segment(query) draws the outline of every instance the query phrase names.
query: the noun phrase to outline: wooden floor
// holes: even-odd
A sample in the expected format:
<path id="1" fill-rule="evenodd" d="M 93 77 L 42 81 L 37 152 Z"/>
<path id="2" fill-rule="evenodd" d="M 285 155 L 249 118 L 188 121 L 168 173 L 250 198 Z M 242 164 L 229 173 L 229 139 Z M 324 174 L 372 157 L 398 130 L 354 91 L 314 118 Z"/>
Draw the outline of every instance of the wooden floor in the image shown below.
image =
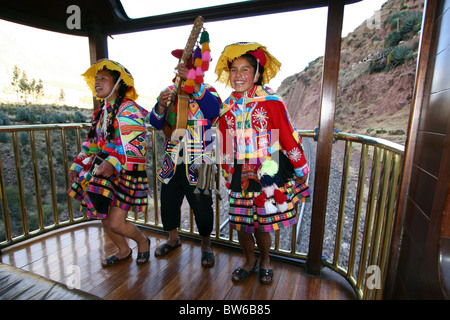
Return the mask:
<path id="1" fill-rule="evenodd" d="M 50 233 L 22 244 L 3 249 L 0 261 L 65 284 L 76 278 L 76 270 L 79 271 L 80 289 L 109 300 L 141 300 L 145 299 L 166 300 L 180 299 L 199 300 L 352 300 L 357 298 L 350 286 L 344 279 L 328 269 L 324 269 L 320 278 L 307 275 L 302 267 L 276 261 L 272 261 L 275 275 L 272 285 L 261 285 L 255 273 L 242 283 L 236 284 L 230 280 L 231 271 L 242 263 L 242 254 L 240 250 L 231 250 L 218 245 L 212 246 L 216 256 L 216 265 L 208 269 L 201 267 L 201 258 L 200 243 L 195 240 L 182 239 L 182 246 L 165 257 L 155 258 L 153 254 L 156 246 L 166 240 L 166 235 L 157 232 L 143 231 L 151 240 L 151 258 L 149 263 L 138 267 L 135 262 L 137 251 L 134 241 L 129 241 L 133 251 L 133 258 L 105 270 L 100 266 L 101 257 L 115 252 L 114 246 L 98 222 L 89 222 Z"/>

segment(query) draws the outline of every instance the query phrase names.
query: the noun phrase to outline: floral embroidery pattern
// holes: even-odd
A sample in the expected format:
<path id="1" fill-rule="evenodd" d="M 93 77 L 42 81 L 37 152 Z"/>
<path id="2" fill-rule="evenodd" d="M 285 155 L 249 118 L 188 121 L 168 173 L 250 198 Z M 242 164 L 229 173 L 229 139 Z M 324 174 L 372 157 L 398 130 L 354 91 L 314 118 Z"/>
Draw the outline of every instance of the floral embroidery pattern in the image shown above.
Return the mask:
<path id="1" fill-rule="evenodd" d="M 294 147 L 288 154 L 288 156 L 291 161 L 296 162 L 300 160 L 302 156 L 302 154 L 301 150 L 297 147 Z"/>
<path id="2" fill-rule="evenodd" d="M 234 122 L 234 117 L 226 115 L 225 117 L 226 123 L 227 121 L 228 128 L 233 128 L 235 127 Z"/>
<path id="3" fill-rule="evenodd" d="M 262 108 L 257 108 L 254 112 L 252 116 L 252 119 L 254 126 L 255 127 L 257 131 L 262 132 L 260 131 L 265 131 L 267 127 L 267 120 L 268 118 L 267 113 L 265 109 L 261 107 Z"/>

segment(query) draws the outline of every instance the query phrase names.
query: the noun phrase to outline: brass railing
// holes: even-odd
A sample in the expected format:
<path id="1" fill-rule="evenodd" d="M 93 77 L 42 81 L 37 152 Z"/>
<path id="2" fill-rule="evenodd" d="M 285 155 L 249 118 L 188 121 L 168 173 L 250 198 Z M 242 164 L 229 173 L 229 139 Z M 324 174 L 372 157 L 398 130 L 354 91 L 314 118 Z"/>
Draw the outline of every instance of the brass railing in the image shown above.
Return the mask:
<path id="1" fill-rule="evenodd" d="M 380 299 L 383 291 L 383 275 L 387 264 L 397 197 L 398 185 L 403 156 L 403 146 L 385 140 L 364 136 L 340 133 L 335 133 L 336 151 L 343 150 L 341 157 L 338 153 L 332 169 L 341 182 L 337 206 L 330 205 L 330 218 L 327 222 L 325 232 L 330 235 L 324 239 L 331 243 L 324 246 L 323 264 L 344 277 L 350 284 L 360 299 Z M 0 228 L 0 250 L 29 238 L 63 227 L 86 221 L 87 217 L 78 212 L 78 204 L 65 194 L 69 187 L 68 172 L 72 160 L 79 150 L 89 124 L 56 124 L 48 125 L 0 126 L 0 199 L 1 203 Z M 162 230 L 159 214 L 159 186 L 156 175 L 162 153 L 161 145 L 162 133 L 149 128 L 149 149 L 147 167 L 151 189 L 149 210 L 142 214 L 130 213 L 128 219 L 144 227 Z M 310 235 L 306 224 L 300 223 L 293 228 L 273 233 L 274 242 L 271 252 L 274 257 L 300 262 L 305 261 L 308 255 L 304 240 L 300 239 L 299 234 L 308 241 Z M 228 228 L 227 200 L 219 178 L 216 186 L 222 191 L 222 200 L 215 198 L 215 226 L 212 240 L 217 243 L 238 247 L 237 237 Z M 186 236 L 198 237 L 191 210 L 185 205 L 180 233 Z M 315 151 L 314 131 L 299 131 L 305 143 L 309 143 Z M 298 209 L 306 222 L 311 213 L 311 202 Z M 314 151 L 308 156 L 311 167 L 315 164 Z M 312 170 L 310 184 L 314 185 L 314 171 Z M 338 148 L 343 141 L 346 148 Z"/>

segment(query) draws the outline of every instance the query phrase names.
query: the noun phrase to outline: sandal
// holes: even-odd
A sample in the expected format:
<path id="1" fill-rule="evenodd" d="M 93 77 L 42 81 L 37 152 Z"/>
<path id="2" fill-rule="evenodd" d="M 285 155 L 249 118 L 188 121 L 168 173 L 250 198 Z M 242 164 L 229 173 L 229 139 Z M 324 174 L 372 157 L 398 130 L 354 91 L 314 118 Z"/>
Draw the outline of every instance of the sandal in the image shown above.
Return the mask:
<path id="1" fill-rule="evenodd" d="M 149 247 L 149 250 L 145 252 L 138 252 L 136 260 L 136 264 L 139 265 L 143 264 L 149 261 L 150 257 L 150 240 L 148 237 L 147 239 Z M 138 261 L 142 259 L 145 259 L 142 261 Z"/>
<path id="2" fill-rule="evenodd" d="M 105 268 L 112 266 L 130 258 L 132 255 L 132 249 L 130 249 L 130 253 L 124 258 L 120 259 L 118 258 L 114 255 L 110 256 L 106 258 L 105 263 L 102 263 L 102 267 Z"/>
<path id="3" fill-rule="evenodd" d="M 155 254 L 154 252 L 155 257 L 159 257 L 163 256 L 167 254 L 171 251 L 180 246 L 181 246 L 181 244 L 179 240 L 178 240 L 176 244 L 174 246 L 168 245 L 170 244 L 165 243 L 162 245 L 158 247 L 160 251 L 160 253 L 157 253 L 155 250 Z"/>
<path id="4" fill-rule="evenodd" d="M 256 260 L 254 266 L 250 271 L 248 271 L 240 267 L 236 268 L 232 273 L 232 281 L 236 282 L 240 282 L 245 280 L 250 274 L 251 273 L 257 271 L 258 267 L 257 262 Z M 236 280 L 234 276 L 238 276 Z"/>
<path id="5" fill-rule="evenodd" d="M 265 284 L 270 284 L 273 280 L 273 278 L 274 274 L 273 269 L 263 269 L 261 268 L 259 272 L 259 277 L 260 283 Z"/>
<path id="6" fill-rule="evenodd" d="M 202 251 L 201 263 L 203 267 L 208 268 L 212 267 L 215 263 L 215 257 L 214 252 L 210 252 Z M 208 263 L 207 264 L 208 260 L 210 260 L 213 262 Z"/>

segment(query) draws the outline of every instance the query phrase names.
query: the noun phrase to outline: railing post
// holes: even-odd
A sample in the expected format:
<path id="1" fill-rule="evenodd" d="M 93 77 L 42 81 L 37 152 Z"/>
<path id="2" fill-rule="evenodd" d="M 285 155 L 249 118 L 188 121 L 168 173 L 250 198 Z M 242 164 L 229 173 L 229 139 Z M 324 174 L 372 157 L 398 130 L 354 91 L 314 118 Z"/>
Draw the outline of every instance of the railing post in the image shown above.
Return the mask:
<path id="1" fill-rule="evenodd" d="M 321 101 L 319 129 L 317 149 L 315 181 L 314 188 L 310 238 L 307 265 L 307 273 L 314 275 L 319 275 L 322 262 L 322 254 L 328 190 L 332 145 L 334 129 L 334 120 L 336 105 L 340 55 L 341 41 L 341 33 L 343 20 L 344 0 L 329 0 L 325 52 L 323 66 L 323 73 L 321 95 Z"/>

